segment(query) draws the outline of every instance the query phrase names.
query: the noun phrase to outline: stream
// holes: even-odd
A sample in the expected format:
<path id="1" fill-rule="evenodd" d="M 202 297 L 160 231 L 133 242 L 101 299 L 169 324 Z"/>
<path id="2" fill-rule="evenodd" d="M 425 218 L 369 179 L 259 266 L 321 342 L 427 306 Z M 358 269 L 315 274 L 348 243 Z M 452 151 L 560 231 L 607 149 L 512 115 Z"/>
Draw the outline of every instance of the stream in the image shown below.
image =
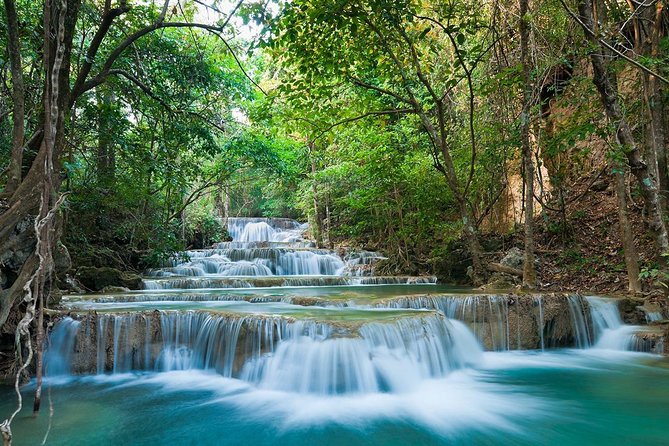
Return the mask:
<path id="1" fill-rule="evenodd" d="M 62 305 L 71 312 L 52 328 L 45 358 L 46 375 L 42 414 L 31 417 L 33 383 L 22 388 L 29 404 L 13 423 L 14 445 L 42 444 L 65 445 L 117 444 L 336 445 L 414 445 L 418 444 L 489 445 L 667 445 L 669 440 L 669 359 L 659 355 L 664 340 L 645 336 L 649 328 L 623 324 L 614 298 L 558 293 L 520 296 L 486 293 L 436 283 L 435 277 L 391 277 L 375 275 L 375 264 L 383 257 L 370 251 L 317 249 L 304 235 L 308 227 L 292 220 L 236 218 L 227 222 L 233 241 L 220 243 L 210 249 L 187 252 L 165 267 L 147 272 L 142 291 L 66 296 Z M 16 401 L 11 387 L 0 387 L 0 413 L 10 413 Z"/>

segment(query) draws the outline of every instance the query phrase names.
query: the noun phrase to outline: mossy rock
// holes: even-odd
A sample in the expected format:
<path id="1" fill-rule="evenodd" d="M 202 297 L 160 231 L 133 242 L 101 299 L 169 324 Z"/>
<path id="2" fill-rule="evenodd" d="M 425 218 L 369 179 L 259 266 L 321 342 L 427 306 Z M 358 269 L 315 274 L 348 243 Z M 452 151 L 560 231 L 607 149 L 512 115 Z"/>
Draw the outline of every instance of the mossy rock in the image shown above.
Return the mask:
<path id="1" fill-rule="evenodd" d="M 137 290 L 142 288 L 142 280 L 140 276 L 134 273 L 123 271 L 109 267 L 81 267 L 77 272 L 76 277 L 86 288 L 92 291 L 100 291 L 107 287 L 121 287 L 133 290 Z"/>

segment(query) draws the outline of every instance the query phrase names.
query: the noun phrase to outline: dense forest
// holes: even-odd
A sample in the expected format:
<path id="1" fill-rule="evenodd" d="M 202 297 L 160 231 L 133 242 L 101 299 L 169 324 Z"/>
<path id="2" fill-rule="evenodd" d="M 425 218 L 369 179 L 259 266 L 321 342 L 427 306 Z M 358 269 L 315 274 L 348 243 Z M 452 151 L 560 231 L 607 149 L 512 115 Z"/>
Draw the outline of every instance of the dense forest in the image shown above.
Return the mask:
<path id="1" fill-rule="evenodd" d="M 285 217 L 309 223 L 308 234 L 318 248 L 334 250 L 364 249 L 384 254 L 376 269 L 382 275 L 437 276 L 440 282 L 493 290 L 572 291 L 637 295 L 638 303 L 665 308 L 669 279 L 669 36 L 669 12 L 663 1 L 581 0 L 324 0 L 260 1 L 5 0 L 0 17 L 0 296 L 0 376 L 41 375 L 46 322 L 65 292 L 99 291 L 108 285 L 137 289 L 146 270 L 163 267 L 187 250 L 207 248 L 230 238 L 226 221 L 234 217 Z"/>

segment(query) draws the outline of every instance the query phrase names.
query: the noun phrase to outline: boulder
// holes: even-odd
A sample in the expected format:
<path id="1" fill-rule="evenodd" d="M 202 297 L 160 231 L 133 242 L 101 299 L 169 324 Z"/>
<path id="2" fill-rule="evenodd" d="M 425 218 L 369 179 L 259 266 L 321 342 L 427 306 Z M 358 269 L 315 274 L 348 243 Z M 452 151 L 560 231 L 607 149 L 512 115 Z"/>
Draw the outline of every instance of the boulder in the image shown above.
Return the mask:
<path id="1" fill-rule="evenodd" d="M 53 255 L 54 266 L 57 274 L 63 274 L 70 270 L 72 266 L 71 257 L 68 250 L 65 245 L 59 242 Z"/>
<path id="2" fill-rule="evenodd" d="M 505 266 L 519 270 L 522 270 L 524 261 L 524 252 L 516 247 L 514 247 L 509 250 L 499 263 Z"/>
<path id="3" fill-rule="evenodd" d="M 81 267 L 77 272 L 76 279 L 88 289 L 94 291 L 99 291 L 109 286 L 120 287 L 126 288 L 132 290 L 142 289 L 142 278 L 137 274 L 124 271 L 109 267 Z"/>
<path id="4" fill-rule="evenodd" d="M 487 292 L 500 291 L 509 291 L 515 289 L 519 282 L 518 278 L 512 275 L 501 273 L 494 273 L 490 278 L 487 284 L 486 284 L 479 289 Z"/>

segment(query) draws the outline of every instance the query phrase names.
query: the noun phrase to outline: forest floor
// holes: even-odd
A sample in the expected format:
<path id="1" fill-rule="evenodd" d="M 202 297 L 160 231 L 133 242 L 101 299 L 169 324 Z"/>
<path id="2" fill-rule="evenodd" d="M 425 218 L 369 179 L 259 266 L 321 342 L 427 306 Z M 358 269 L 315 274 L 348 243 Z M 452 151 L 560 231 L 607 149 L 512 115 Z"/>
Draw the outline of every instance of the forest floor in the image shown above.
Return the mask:
<path id="1" fill-rule="evenodd" d="M 537 218 L 537 229 L 536 240 L 539 263 L 538 274 L 542 289 L 567 291 L 571 290 L 586 291 L 603 294 L 627 294 L 627 279 L 618 220 L 618 207 L 614 189 L 614 181 L 612 177 L 603 176 L 592 184 L 591 178 L 584 178 L 569 189 L 569 196 L 582 197 L 566 206 L 567 224 L 566 231 L 562 229 L 557 215 L 542 215 Z M 637 201 L 628 200 L 629 218 L 637 245 L 641 269 L 652 269 L 653 259 L 648 255 L 653 252 L 652 241 L 643 223 L 642 208 Z M 649 291 L 654 288 L 651 280 L 645 280 L 644 289 Z M 519 242 L 522 247 L 522 233 Z"/>

